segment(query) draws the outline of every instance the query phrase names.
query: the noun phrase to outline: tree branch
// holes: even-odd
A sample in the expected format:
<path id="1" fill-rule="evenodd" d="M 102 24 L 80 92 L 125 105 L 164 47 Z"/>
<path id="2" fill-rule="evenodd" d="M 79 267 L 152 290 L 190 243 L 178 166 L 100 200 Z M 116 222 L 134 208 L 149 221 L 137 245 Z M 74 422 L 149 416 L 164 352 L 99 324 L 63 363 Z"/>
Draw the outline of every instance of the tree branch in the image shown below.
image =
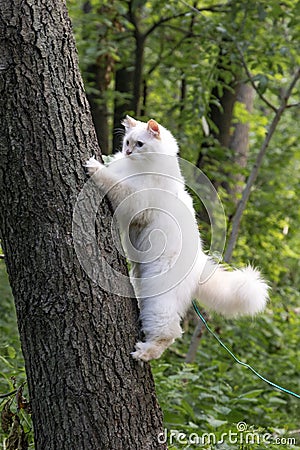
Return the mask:
<path id="1" fill-rule="evenodd" d="M 222 3 L 210 6 L 211 7 L 206 7 L 198 8 L 195 6 L 189 5 L 186 1 L 182 0 L 179 1 L 195 12 L 200 13 L 205 11 L 212 12 L 225 12 L 229 11 L 228 4 Z"/>
<path id="2" fill-rule="evenodd" d="M 0 397 L 0 399 L 3 399 L 13 395 L 16 393 L 17 393 L 18 389 L 16 389 L 10 392 L 5 394 L 1 394 Z"/>
<path id="3" fill-rule="evenodd" d="M 277 112 L 277 108 L 258 90 L 253 80 L 253 78 L 251 74 L 245 61 L 243 53 L 237 44 L 237 48 L 239 52 L 241 59 L 242 65 L 252 86 L 257 93 L 261 100 L 276 113 Z"/>
<path id="4" fill-rule="evenodd" d="M 205 331 L 205 327 L 202 321 L 199 320 L 194 330 L 192 338 L 190 344 L 188 352 L 186 356 L 185 361 L 187 363 L 192 363 L 195 361 L 196 357 L 197 349 L 199 345 L 199 343 Z M 209 318 L 209 314 L 204 311 L 203 316 L 208 322 Z"/>
<path id="5" fill-rule="evenodd" d="M 146 38 L 147 37 L 157 28 L 161 25 L 174 19 L 182 17 L 186 15 L 187 15 L 187 10 L 186 12 L 177 14 L 175 15 L 164 18 L 162 18 L 158 21 L 153 24 L 144 34 L 143 36 Z"/>
<path id="6" fill-rule="evenodd" d="M 300 66 L 296 72 L 288 88 L 282 98 L 280 106 L 276 111 L 265 139 L 257 156 L 255 163 L 249 176 L 244 190 L 242 196 L 242 198 L 238 206 L 232 221 L 232 230 L 224 257 L 224 262 L 229 262 L 232 256 L 233 251 L 237 241 L 238 233 L 241 220 L 249 198 L 250 197 L 251 189 L 256 180 L 258 173 L 272 137 L 283 114 L 287 107 L 289 98 L 290 98 L 292 91 L 300 77 Z"/>
<path id="7" fill-rule="evenodd" d="M 287 109 L 295 107 L 300 107 L 300 102 L 296 103 L 292 103 L 287 105 L 286 107 Z"/>
<path id="8" fill-rule="evenodd" d="M 215 5 L 208 7 L 197 8 L 193 6 L 187 4 L 185 1 L 181 0 L 182 3 L 189 8 L 195 12 L 199 13 L 208 11 L 211 12 L 225 12 L 229 9 L 222 9 L 227 6 L 225 5 L 227 4 L 221 4 Z M 174 19 L 186 16 L 188 13 L 188 11 L 185 11 L 185 12 L 177 14 L 164 18 L 162 18 L 158 21 L 153 24 L 144 34 L 145 38 L 146 37 L 150 34 L 158 27 L 164 23 L 168 22 Z"/>

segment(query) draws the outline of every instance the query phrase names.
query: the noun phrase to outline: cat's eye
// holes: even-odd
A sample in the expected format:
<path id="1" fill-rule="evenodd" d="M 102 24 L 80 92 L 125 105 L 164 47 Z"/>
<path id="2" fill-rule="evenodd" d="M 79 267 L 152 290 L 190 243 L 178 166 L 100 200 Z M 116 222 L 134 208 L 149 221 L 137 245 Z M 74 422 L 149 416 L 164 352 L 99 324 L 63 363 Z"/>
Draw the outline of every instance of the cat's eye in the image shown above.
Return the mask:
<path id="1" fill-rule="evenodd" d="M 128 147 L 129 144 L 129 140 L 126 140 L 126 144 Z"/>
<path id="2" fill-rule="evenodd" d="M 137 147 L 141 148 L 144 144 L 142 141 L 137 141 L 136 146 L 137 144 Z"/>

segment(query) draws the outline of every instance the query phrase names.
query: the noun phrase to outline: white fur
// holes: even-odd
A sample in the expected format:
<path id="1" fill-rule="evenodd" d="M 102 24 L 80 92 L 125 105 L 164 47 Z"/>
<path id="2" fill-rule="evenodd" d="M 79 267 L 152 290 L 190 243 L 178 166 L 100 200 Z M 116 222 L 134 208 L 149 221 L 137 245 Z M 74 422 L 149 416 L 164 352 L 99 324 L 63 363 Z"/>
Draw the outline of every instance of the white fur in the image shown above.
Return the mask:
<path id="1" fill-rule="evenodd" d="M 136 121 L 128 116 L 124 122 L 126 130 L 122 152 L 116 154 L 113 161 L 106 167 L 91 157 L 86 166 L 96 182 L 108 195 L 117 215 L 123 245 L 132 267 L 131 278 L 140 306 L 140 315 L 146 342 L 138 342 L 132 357 L 146 361 L 155 358 L 159 358 L 163 351 L 182 333 L 180 322 L 194 297 L 209 309 L 214 310 L 226 316 L 253 315 L 263 310 L 268 298 L 268 287 L 257 270 L 249 266 L 241 270 L 228 271 L 214 263 L 203 251 L 191 197 L 186 191 L 177 158 L 178 146 L 170 132 L 154 121 L 146 123 Z M 186 256 L 182 250 L 190 246 Z M 131 235 L 128 240 L 128 229 Z"/>

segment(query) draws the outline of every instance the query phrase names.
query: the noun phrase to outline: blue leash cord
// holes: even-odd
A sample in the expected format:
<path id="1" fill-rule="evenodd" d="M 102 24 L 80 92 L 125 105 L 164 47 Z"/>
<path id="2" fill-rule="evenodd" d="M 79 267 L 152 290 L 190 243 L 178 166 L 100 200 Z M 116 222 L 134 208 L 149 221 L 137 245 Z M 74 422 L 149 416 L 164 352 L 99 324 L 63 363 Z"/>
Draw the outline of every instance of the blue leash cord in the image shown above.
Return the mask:
<path id="1" fill-rule="evenodd" d="M 195 300 L 193 300 L 193 306 L 196 313 L 203 323 L 209 332 L 218 342 L 231 356 L 237 363 L 247 368 L 251 371 L 259 378 L 268 384 L 277 389 L 283 392 L 291 395 L 299 399 L 300 399 L 300 395 L 292 391 L 282 387 L 272 382 L 261 375 L 252 367 L 248 364 L 243 362 L 235 356 L 231 350 L 225 345 L 212 329 L 208 326 L 207 322 L 203 316 L 202 315 L 199 309 Z"/>

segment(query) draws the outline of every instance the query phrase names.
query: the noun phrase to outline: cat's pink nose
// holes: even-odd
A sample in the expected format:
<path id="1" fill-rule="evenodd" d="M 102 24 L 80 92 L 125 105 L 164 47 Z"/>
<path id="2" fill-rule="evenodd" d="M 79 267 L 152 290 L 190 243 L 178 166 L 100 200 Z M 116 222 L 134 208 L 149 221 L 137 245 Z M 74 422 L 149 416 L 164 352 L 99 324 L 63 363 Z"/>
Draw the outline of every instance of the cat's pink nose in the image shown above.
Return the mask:
<path id="1" fill-rule="evenodd" d="M 128 150 L 127 148 L 126 153 L 128 155 L 132 154 L 132 152 L 129 148 Z"/>

